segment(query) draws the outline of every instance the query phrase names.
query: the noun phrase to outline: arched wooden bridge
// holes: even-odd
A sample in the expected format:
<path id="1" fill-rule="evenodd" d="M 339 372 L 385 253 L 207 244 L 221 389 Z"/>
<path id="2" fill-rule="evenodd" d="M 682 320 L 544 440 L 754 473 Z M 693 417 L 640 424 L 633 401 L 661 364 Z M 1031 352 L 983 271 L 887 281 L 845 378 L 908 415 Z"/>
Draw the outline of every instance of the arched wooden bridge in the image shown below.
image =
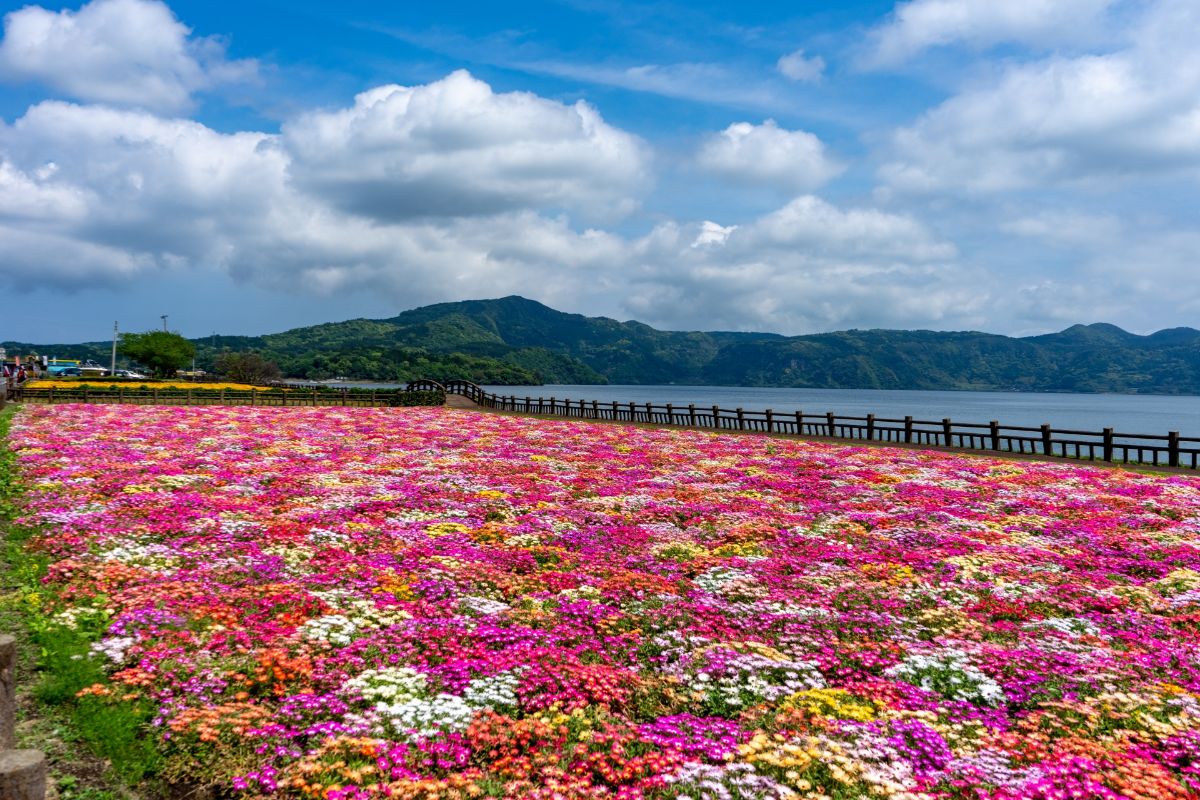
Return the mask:
<path id="1" fill-rule="evenodd" d="M 497 407 L 495 402 L 498 398 L 470 381 L 460 380 L 453 380 L 443 383 L 427 379 L 422 379 L 408 383 L 404 391 L 440 391 L 446 394 L 448 405 L 457 406 L 467 405 L 453 402 L 456 397 L 463 398 L 469 401 L 471 405 L 490 407 Z"/>

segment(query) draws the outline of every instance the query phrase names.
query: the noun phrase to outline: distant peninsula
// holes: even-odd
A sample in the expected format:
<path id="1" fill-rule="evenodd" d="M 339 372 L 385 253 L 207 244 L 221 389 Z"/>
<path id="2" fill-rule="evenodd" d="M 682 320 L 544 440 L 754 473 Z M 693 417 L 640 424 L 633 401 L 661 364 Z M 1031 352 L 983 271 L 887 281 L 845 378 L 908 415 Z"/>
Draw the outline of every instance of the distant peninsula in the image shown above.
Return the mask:
<path id="1" fill-rule="evenodd" d="M 277 363 L 288 377 L 316 380 L 338 377 L 375 381 L 403 381 L 420 377 L 443 379 L 461 377 L 488 384 L 672 384 L 831 388 L 1200 394 L 1200 330 L 1177 327 L 1142 337 L 1108 324 L 1075 325 L 1057 333 L 1016 338 L 988 333 L 890 330 L 852 330 L 792 337 L 766 333 L 660 331 L 643 323 L 564 313 L 523 297 L 512 297 L 444 303 L 417 308 L 388 319 L 360 319 L 310 326 L 262 336 L 212 336 L 195 339 L 198 367 L 210 369 L 220 352 L 256 350 Z M 111 343 L 39 344 L 4 341 L 9 353 L 31 352 L 107 362 Z"/>

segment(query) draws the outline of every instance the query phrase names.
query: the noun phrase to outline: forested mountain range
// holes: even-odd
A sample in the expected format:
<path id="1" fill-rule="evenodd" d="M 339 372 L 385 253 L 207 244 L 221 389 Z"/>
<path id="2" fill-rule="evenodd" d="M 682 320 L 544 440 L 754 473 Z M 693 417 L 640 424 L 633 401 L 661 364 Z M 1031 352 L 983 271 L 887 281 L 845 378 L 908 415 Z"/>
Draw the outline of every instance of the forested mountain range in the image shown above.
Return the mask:
<path id="1" fill-rule="evenodd" d="M 338 376 L 375 380 L 464 377 L 478 382 L 519 384 L 558 383 L 683 384 L 847 388 L 938 389 L 1200 394 L 1200 330 L 1177 327 L 1142 337 L 1108 324 L 1075 325 L 1057 333 L 1016 338 L 988 333 L 887 330 L 852 330 L 790 337 L 766 333 L 660 331 L 645 324 L 559 312 L 535 301 L 514 297 L 445 303 L 409 310 L 389 319 L 360 319 L 311 326 L 263 336 L 214 336 L 197 339 L 197 366 L 209 369 L 219 352 L 254 350 L 277 362 L 289 377 L 323 379 Z M 107 364 L 110 342 L 47 346 L 5 341 L 10 352 L 32 351 L 63 357 L 90 357 Z"/>

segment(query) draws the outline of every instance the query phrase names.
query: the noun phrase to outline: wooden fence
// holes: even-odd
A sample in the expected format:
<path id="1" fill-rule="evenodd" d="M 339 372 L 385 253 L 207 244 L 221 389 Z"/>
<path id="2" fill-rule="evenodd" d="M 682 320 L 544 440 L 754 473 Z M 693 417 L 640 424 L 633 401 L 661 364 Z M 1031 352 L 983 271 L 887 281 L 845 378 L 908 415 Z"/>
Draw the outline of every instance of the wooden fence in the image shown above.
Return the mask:
<path id="1" fill-rule="evenodd" d="M 428 380 L 409 383 L 408 390 L 442 390 L 467 397 L 481 406 L 504 411 L 547 416 L 653 424 L 730 431 L 746 431 L 848 440 L 951 448 L 970 451 L 1034 455 L 1083 460 L 1200 469 L 1200 438 L 1183 437 L 1175 430 L 1164 435 L 1120 433 L 1110 428 L 1097 431 L 1052 428 L 1048 423 L 1035 427 L 1002 425 L 998 420 L 985 423 L 964 423 L 945 418 L 940 420 L 844 415 L 795 411 L 729 409 L 716 406 L 608 402 L 494 394 L 466 381 L 453 381 L 443 384 Z"/>
<path id="2" fill-rule="evenodd" d="M 419 391 L 336 388 L 253 389 L 249 390 L 185 388 L 148 388 L 120 387 L 116 388 L 70 387 L 37 388 L 36 385 L 16 390 L 13 399 L 20 402 L 43 403 L 106 403 L 144 405 L 216 405 L 292 407 L 307 406 L 377 407 L 443 405 L 445 398 L 444 390 L 432 389 Z"/>

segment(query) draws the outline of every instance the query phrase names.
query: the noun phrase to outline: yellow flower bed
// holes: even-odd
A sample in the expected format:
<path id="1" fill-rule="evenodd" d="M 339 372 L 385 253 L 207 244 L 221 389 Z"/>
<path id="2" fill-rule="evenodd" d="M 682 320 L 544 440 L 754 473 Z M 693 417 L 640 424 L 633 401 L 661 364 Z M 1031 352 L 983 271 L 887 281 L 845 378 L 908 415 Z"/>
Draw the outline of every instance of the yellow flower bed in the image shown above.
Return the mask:
<path id="1" fill-rule="evenodd" d="M 228 382 L 153 381 L 141 381 L 133 380 L 109 381 L 102 378 L 84 379 L 40 379 L 28 385 L 32 388 L 81 388 L 85 386 L 92 388 L 108 388 L 114 386 L 138 389 L 185 389 L 189 388 L 215 390 L 225 389 L 236 390 L 264 389 L 265 388 L 242 383 Z"/>

